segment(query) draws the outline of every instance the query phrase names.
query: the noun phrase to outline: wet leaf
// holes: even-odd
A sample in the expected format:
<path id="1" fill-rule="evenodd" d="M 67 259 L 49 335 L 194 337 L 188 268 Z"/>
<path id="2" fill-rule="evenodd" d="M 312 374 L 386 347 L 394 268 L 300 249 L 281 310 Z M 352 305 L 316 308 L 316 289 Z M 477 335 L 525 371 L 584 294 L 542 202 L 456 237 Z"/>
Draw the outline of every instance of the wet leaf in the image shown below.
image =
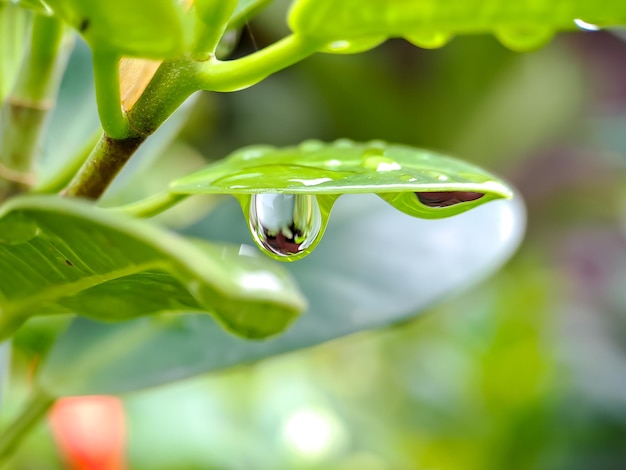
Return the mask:
<path id="1" fill-rule="evenodd" d="M 458 214 L 495 199 L 510 197 L 512 193 L 510 188 L 496 177 L 473 165 L 429 151 L 403 146 L 373 142 L 362 144 L 344 140 L 329 144 L 310 140 L 297 147 L 278 148 L 263 146 L 245 148 L 206 168 L 172 183 L 169 190 L 176 194 L 232 194 L 239 200 L 254 240 L 269 256 L 282 261 L 294 261 L 310 254 L 320 241 L 327 225 L 333 205 L 341 194 L 375 193 L 399 210 L 413 216 L 425 218 L 442 218 Z M 433 203 L 433 197 L 431 193 L 444 202 Z"/>
<path id="2" fill-rule="evenodd" d="M 63 313 L 72 313 L 108 321 L 122 320 L 163 312 L 200 311 L 212 314 L 227 329 L 237 334 L 252 338 L 266 337 L 284 330 L 305 306 L 297 288 L 289 276 L 275 265 L 256 257 L 240 255 L 238 247 L 214 245 L 201 241 L 187 240 L 146 223 L 95 208 L 87 203 L 44 196 L 14 199 L 4 206 L 0 215 L 0 320 L 2 326 L 20 323 L 30 316 Z"/>
<path id="3" fill-rule="evenodd" d="M 577 28 L 574 20 L 581 19 L 588 23 L 600 26 L 614 26 L 626 23 L 626 3 L 620 0 L 612 0 L 599 3 L 591 0 L 577 0 L 557 2 L 549 0 L 523 0 L 512 2 L 497 0 L 453 0 L 444 2 L 433 0 L 410 1 L 402 0 L 341 0 L 296 0 L 290 12 L 289 25 L 295 33 L 327 41 L 326 52 L 345 53 L 358 52 L 372 47 L 390 37 L 402 37 L 423 48 L 442 47 L 452 36 L 460 34 L 494 33 L 508 48 L 526 50 L 545 45 L 556 31 L 573 30 Z"/>
<path id="4" fill-rule="evenodd" d="M 286 266 L 296 278 L 309 303 L 308 311 L 285 334 L 263 342 L 245 341 L 224 333 L 209 316 L 185 315 L 158 322 L 151 319 L 139 319 L 121 324 L 105 324 L 78 318 L 56 345 L 42 368 L 39 383 L 50 392 L 59 395 L 124 392 L 161 384 L 307 347 L 360 331 L 377 328 L 410 318 L 443 298 L 475 284 L 500 267 L 516 249 L 524 229 L 524 214 L 519 199 L 499 200 L 452 218 L 430 220 L 408 217 L 372 195 L 350 195 L 338 200 L 335 216 L 317 250 L 304 260 Z M 234 200 L 219 207 L 203 222 L 191 230 L 191 234 L 242 243 L 249 239 L 247 227 Z"/>
<path id="5" fill-rule="evenodd" d="M 490 200 L 511 197 L 512 191 L 503 181 L 477 166 L 430 151 L 399 145 L 391 145 L 380 142 L 360 143 L 344 140 L 339 140 L 330 144 L 317 141 L 307 141 L 296 147 L 277 148 L 268 146 L 254 146 L 241 149 L 223 160 L 211 165 L 204 169 L 175 181 L 170 185 L 170 192 L 177 194 L 231 194 L 235 195 L 266 194 L 307 194 L 337 196 L 342 194 L 375 193 L 390 201 L 393 195 L 401 193 L 406 194 L 411 202 L 400 209 L 421 217 L 430 218 L 440 218 L 460 213 Z M 443 208 L 420 203 L 416 192 L 450 192 L 460 191 L 481 193 L 485 196 Z"/>

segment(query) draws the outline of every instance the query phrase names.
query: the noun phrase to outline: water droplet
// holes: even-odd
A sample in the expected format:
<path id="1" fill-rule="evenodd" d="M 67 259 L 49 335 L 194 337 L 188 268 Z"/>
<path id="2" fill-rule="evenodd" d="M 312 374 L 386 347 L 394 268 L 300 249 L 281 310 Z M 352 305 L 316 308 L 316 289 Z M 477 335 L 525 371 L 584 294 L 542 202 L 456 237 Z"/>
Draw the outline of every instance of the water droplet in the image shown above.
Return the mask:
<path id="1" fill-rule="evenodd" d="M 395 161 L 385 156 L 385 150 L 377 147 L 369 147 L 362 152 L 362 161 L 361 166 L 379 172 L 385 172 L 403 169 L 401 165 Z"/>
<path id="2" fill-rule="evenodd" d="M 574 22 L 577 27 L 583 30 L 588 31 L 598 31 L 601 29 L 599 26 L 592 23 L 587 22 L 579 18 L 575 19 L 574 18 Z"/>
<path id="3" fill-rule="evenodd" d="M 453 38 L 450 34 L 439 32 L 420 32 L 405 36 L 407 40 L 416 46 L 426 49 L 434 49 L 442 47 L 448 43 Z"/>
<path id="4" fill-rule="evenodd" d="M 320 208 L 316 196 L 304 194 L 253 194 L 251 198 L 249 210 L 249 225 L 253 236 L 258 245 L 265 251 L 281 257 L 290 257 L 305 252 L 316 242 L 321 233 L 322 219 Z"/>
<path id="5" fill-rule="evenodd" d="M 299 146 L 299 149 L 305 152 L 311 152 L 319 150 L 325 147 L 325 143 L 319 140 L 313 139 L 303 141 Z"/>
<path id="6" fill-rule="evenodd" d="M 444 191 L 442 192 L 417 192 L 415 193 L 419 201 L 424 205 L 431 207 L 448 207 L 459 203 L 473 201 L 479 199 L 484 196 L 484 193 L 460 191 Z"/>
<path id="7" fill-rule="evenodd" d="M 500 42 L 506 47 L 517 52 L 528 52 L 539 48 L 547 44 L 552 38 L 554 34 L 552 29 L 543 27 L 532 26 L 528 27 L 504 28 L 495 31 L 495 35 Z"/>
<path id="8" fill-rule="evenodd" d="M 365 51 L 373 48 L 377 46 L 385 40 L 386 36 L 373 36 L 373 37 L 345 40 L 337 40 L 330 43 L 324 49 L 325 52 L 343 54 L 351 54 Z"/>
<path id="9" fill-rule="evenodd" d="M 337 139 L 333 142 L 333 146 L 339 148 L 348 148 L 352 147 L 356 144 L 353 140 L 345 138 L 339 138 L 341 139 Z"/>

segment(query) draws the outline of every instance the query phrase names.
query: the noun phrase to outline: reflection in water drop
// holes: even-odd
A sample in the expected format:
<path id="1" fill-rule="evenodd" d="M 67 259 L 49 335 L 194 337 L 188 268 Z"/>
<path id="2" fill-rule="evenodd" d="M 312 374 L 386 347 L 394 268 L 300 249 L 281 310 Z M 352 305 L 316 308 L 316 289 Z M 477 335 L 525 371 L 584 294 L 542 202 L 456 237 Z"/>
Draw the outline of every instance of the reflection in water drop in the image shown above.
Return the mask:
<path id="1" fill-rule="evenodd" d="M 575 19 L 574 18 L 574 22 L 577 27 L 583 30 L 590 31 L 598 31 L 602 28 L 594 24 L 585 21 L 579 18 Z"/>
<path id="2" fill-rule="evenodd" d="M 251 197 L 249 213 L 249 222 L 251 230 L 256 242 L 265 250 L 280 256 L 287 257 L 301 253 L 305 251 L 312 246 L 320 234 L 322 223 L 321 212 L 316 196 L 300 194 L 256 194 Z"/>
<path id="3" fill-rule="evenodd" d="M 483 193 L 458 191 L 448 191 L 446 192 L 416 192 L 415 194 L 421 203 L 429 207 L 448 207 L 459 203 L 473 201 L 485 196 Z"/>

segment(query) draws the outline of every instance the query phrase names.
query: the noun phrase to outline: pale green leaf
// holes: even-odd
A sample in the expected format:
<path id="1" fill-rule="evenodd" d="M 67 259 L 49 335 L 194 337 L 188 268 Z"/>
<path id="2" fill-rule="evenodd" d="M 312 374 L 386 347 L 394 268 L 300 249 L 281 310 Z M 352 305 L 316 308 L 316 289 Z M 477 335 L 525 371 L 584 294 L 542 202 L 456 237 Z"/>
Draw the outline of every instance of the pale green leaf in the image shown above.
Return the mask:
<path id="1" fill-rule="evenodd" d="M 426 220 L 403 215 L 373 195 L 347 195 L 338 201 L 334 216 L 323 241 L 309 257 L 286 266 L 296 278 L 309 303 L 308 309 L 287 333 L 263 342 L 246 341 L 227 334 L 206 315 L 186 315 L 160 321 L 144 318 L 120 324 L 105 324 L 78 318 L 56 344 L 40 370 L 39 382 L 48 392 L 58 395 L 104 393 L 119 393 L 157 385 L 307 347 L 360 331 L 377 328 L 410 318 L 441 299 L 475 284 L 497 270 L 516 249 L 524 229 L 524 213 L 519 198 L 495 201 L 455 217 L 436 220 Z M 237 204 L 232 200 L 216 209 L 206 220 L 192 229 L 192 234 L 239 243 L 249 242 L 248 230 Z"/>
<path id="2" fill-rule="evenodd" d="M 336 197 L 342 194 L 376 193 L 402 211 L 424 218 L 438 218 L 454 215 L 494 199 L 511 197 L 512 191 L 503 181 L 477 166 L 430 151 L 399 145 L 391 145 L 380 142 L 358 143 L 346 140 L 339 140 L 328 145 L 319 141 L 307 141 L 296 147 L 277 148 L 269 146 L 255 146 L 242 149 L 200 171 L 175 181 L 170 185 L 170 192 L 177 194 L 228 194 L 239 195 L 267 193 L 327 195 Z M 420 202 L 415 193 L 459 192 L 460 191 L 481 193 L 485 196 L 475 200 L 443 207 L 430 207 Z"/>
<path id="3" fill-rule="evenodd" d="M 46 0 L 55 15 L 61 18 L 77 30 L 92 48 L 102 53 L 147 58 L 164 58 L 175 57 L 184 51 L 190 35 L 189 20 L 181 4 L 175 0 L 55 0 Z"/>
<path id="4" fill-rule="evenodd" d="M 206 242 L 187 240 L 152 225 L 97 208 L 88 203 L 49 196 L 15 198 L 1 208 L 0 216 L 0 325 L 5 328 L 4 334 L 30 316 L 63 313 L 74 313 L 104 320 L 121 320 L 163 312 L 201 311 L 213 314 L 222 325 L 234 333 L 248 337 L 263 337 L 283 331 L 305 306 L 296 286 L 286 273 L 266 260 L 240 255 L 238 247 L 213 245 Z"/>
<path id="5" fill-rule="evenodd" d="M 514 1 L 492 0 L 340 0 L 296 0 L 293 4 L 289 18 L 289 25 L 295 33 L 327 42 L 326 51 L 342 53 L 355 52 L 369 48 L 388 37 L 403 37 L 421 47 L 429 48 L 443 46 L 453 35 L 483 33 L 494 33 L 509 48 L 522 50 L 531 49 L 545 44 L 555 32 L 577 29 L 575 19 L 602 27 L 626 24 L 626 3 L 621 0 L 609 0 L 602 2 L 590 0 L 522 0 Z"/>

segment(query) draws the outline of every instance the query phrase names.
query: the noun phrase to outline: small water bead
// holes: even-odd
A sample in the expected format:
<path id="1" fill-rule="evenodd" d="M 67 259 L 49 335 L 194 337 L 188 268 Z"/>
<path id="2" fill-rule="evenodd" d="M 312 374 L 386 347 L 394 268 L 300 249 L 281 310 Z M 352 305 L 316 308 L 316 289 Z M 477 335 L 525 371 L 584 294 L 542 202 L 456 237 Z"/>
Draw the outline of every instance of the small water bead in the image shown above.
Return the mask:
<path id="1" fill-rule="evenodd" d="M 440 207 L 447 207 L 464 202 L 470 202 L 479 199 L 484 196 L 484 193 L 460 191 L 445 191 L 441 192 L 417 192 L 415 193 L 419 201 L 426 206 L 435 208 Z"/>
<path id="2" fill-rule="evenodd" d="M 425 49 L 433 49 L 440 48 L 449 43 L 452 38 L 452 35 L 441 32 L 431 32 L 425 31 L 411 34 L 406 36 L 407 40 L 416 46 Z"/>
<path id="3" fill-rule="evenodd" d="M 256 242 L 263 250 L 282 257 L 290 257 L 305 251 L 315 243 L 321 232 L 322 222 L 321 212 L 316 196 L 301 194 L 255 194 L 251 196 L 249 215 L 249 223 L 251 231 Z"/>
<path id="4" fill-rule="evenodd" d="M 385 40 L 386 36 L 374 36 L 370 37 L 346 40 L 337 40 L 327 44 L 324 50 L 326 52 L 340 54 L 350 54 L 362 52 L 373 48 L 377 46 Z"/>
<path id="5" fill-rule="evenodd" d="M 528 52 L 544 46 L 551 40 L 554 35 L 554 31 L 550 28 L 538 26 L 529 26 L 527 27 L 503 28 L 495 30 L 495 35 L 500 42 L 506 47 L 514 51 L 521 52 Z"/>

